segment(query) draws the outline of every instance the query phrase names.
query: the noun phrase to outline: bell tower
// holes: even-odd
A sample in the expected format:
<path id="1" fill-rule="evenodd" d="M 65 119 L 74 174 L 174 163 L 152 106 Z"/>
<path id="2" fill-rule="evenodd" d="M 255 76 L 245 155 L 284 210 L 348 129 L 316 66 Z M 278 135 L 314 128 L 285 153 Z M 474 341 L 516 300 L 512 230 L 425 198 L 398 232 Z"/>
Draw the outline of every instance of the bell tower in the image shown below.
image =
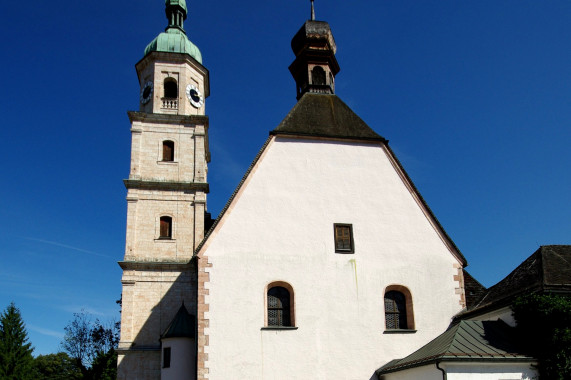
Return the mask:
<path id="1" fill-rule="evenodd" d="M 183 304 L 191 310 L 196 310 L 196 269 L 192 258 L 194 250 L 203 238 L 209 217 L 206 211 L 206 194 L 210 191 L 207 179 L 207 164 L 210 160 L 208 137 L 209 120 L 205 113 L 205 98 L 209 96 L 209 72 L 203 65 L 200 50 L 188 39 L 184 26 L 188 11 L 185 0 L 165 0 L 165 10 L 169 25 L 145 49 L 143 58 L 135 65 L 140 86 L 140 110 L 128 112 L 132 133 L 130 172 L 124 183 L 127 189 L 127 228 L 124 260 L 119 263 L 123 270 L 121 332 L 118 354 L 118 379 L 161 379 L 161 337 Z"/>
<path id="2" fill-rule="evenodd" d="M 335 94 L 335 77 L 340 70 L 340 68 L 335 56 L 336 50 L 336 45 L 329 24 L 324 21 L 316 21 L 313 0 L 311 0 L 311 17 L 301 28 L 292 39 L 291 44 L 292 49 L 296 57 L 293 63 L 288 67 L 296 82 L 297 96 L 298 101 L 306 92 L 324 94 Z"/>

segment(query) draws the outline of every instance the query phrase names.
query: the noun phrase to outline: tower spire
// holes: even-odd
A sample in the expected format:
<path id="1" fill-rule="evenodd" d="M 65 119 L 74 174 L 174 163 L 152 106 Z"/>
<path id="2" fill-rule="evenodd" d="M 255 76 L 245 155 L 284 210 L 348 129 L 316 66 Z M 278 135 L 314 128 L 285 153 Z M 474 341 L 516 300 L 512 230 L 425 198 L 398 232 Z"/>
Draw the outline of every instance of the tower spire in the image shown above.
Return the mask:
<path id="1" fill-rule="evenodd" d="M 310 20 L 313 21 L 315 21 L 315 13 L 314 4 L 314 0 L 310 0 L 311 2 L 311 16 Z"/>
<path id="2" fill-rule="evenodd" d="M 184 21 L 187 17 L 187 12 L 188 12 L 185 0 L 165 0 L 165 4 L 166 8 L 165 10 L 166 16 L 168 20 L 168 25 L 166 30 L 174 28 L 179 30 L 185 33 L 184 28 Z"/>

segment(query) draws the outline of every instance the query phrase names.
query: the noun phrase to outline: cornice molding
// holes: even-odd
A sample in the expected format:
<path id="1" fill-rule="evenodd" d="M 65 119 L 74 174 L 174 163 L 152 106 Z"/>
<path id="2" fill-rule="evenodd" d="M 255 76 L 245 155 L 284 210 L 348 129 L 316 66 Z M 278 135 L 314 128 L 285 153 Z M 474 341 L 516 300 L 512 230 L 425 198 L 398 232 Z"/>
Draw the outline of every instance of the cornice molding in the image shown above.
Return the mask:
<path id="1" fill-rule="evenodd" d="M 131 123 L 135 121 L 142 121 L 180 125 L 204 125 L 207 129 L 209 125 L 209 117 L 205 115 L 173 115 L 169 114 L 149 113 L 142 112 L 136 111 L 128 111 L 128 115 Z"/>
<path id="2" fill-rule="evenodd" d="M 129 189 L 154 190 L 168 190 L 191 191 L 202 191 L 209 194 L 209 184 L 202 182 L 185 182 L 149 180 L 128 179 L 124 179 L 123 181 L 126 188 Z"/>

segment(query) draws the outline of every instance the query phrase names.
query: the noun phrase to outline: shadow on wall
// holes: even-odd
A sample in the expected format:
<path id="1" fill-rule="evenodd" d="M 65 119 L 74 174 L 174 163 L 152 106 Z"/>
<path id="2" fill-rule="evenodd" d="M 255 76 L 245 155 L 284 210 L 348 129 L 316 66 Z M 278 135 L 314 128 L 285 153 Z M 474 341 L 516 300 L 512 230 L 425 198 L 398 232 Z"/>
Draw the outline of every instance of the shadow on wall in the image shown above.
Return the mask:
<path id="1" fill-rule="evenodd" d="M 118 364 L 117 379 L 161 379 L 161 369 L 166 366 L 168 372 L 172 372 L 179 363 L 180 352 L 177 347 L 169 342 L 169 349 L 165 358 L 161 358 L 162 350 L 161 336 L 165 333 L 177 315 L 183 304 L 191 315 L 196 316 L 197 294 L 197 275 L 196 260 L 192 260 L 188 263 L 173 264 L 153 263 L 121 263 L 124 270 L 123 303 L 121 335 L 118 351 Z M 196 362 L 196 343 L 193 339 L 192 346 L 193 358 L 185 358 L 186 364 L 191 361 L 194 366 Z M 193 328 L 195 338 L 196 336 L 196 321 Z M 178 326 L 177 328 L 190 328 L 187 326 Z M 163 374 L 162 378 L 170 377 Z M 127 286 L 126 281 L 131 281 Z"/>

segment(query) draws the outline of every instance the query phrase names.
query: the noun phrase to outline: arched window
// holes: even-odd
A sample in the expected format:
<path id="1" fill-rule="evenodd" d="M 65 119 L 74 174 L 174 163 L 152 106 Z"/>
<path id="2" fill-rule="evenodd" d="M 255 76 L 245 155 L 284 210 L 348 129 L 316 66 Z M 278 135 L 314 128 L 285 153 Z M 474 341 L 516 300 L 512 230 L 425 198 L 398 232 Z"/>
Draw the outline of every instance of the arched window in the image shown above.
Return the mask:
<path id="1" fill-rule="evenodd" d="M 162 161 L 174 161 L 174 142 L 169 140 L 165 140 L 167 141 L 163 141 Z"/>
<path id="2" fill-rule="evenodd" d="M 385 319 L 386 329 L 391 330 L 414 329 L 414 319 L 412 307 L 412 299 L 410 293 L 406 287 L 398 285 L 394 285 L 387 288 L 385 292 L 384 299 Z"/>
<path id="3" fill-rule="evenodd" d="M 168 216 L 163 216 L 161 217 L 160 218 L 160 233 L 159 238 L 162 239 L 171 239 L 172 237 L 172 218 Z"/>
<path id="4" fill-rule="evenodd" d="M 178 98 L 178 87 L 177 83 L 175 79 L 169 77 L 164 80 L 164 97 L 167 98 Z"/>
<path id="5" fill-rule="evenodd" d="M 289 327 L 294 326 L 293 299 L 293 288 L 287 283 L 280 282 L 276 283 L 270 284 L 267 291 L 267 327 Z"/>
<path id="6" fill-rule="evenodd" d="M 326 79 L 326 77 L 325 72 L 322 67 L 318 66 L 315 66 L 312 70 L 312 84 L 317 85 L 325 85 Z"/>

